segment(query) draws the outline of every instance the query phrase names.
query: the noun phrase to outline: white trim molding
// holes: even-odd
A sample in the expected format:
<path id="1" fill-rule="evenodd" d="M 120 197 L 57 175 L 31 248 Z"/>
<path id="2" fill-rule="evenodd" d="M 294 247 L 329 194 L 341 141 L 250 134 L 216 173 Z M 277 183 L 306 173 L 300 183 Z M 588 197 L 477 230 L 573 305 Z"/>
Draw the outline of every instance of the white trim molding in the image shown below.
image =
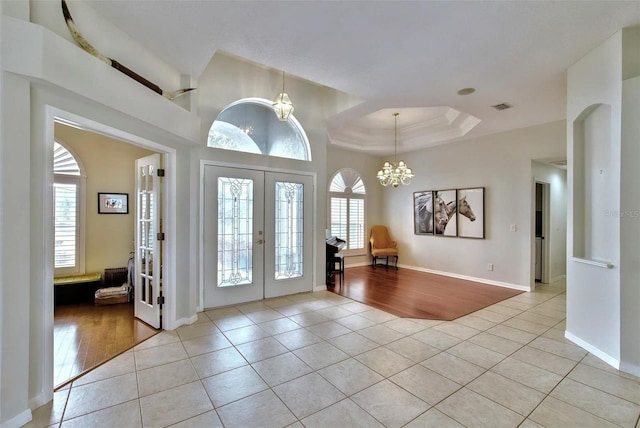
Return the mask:
<path id="1" fill-rule="evenodd" d="M 419 267 L 404 265 L 400 264 L 399 267 L 429 273 L 465 280 L 496 286 L 513 289 L 524 291 L 531 291 L 530 287 L 518 284 L 514 284 L 491 280 L 484 278 L 475 277 L 431 269 Z"/>
<path id="2" fill-rule="evenodd" d="M 571 333 L 567 330 L 565 330 L 565 338 L 576 344 L 610 365 L 616 369 L 620 370 L 620 361 L 602 351 Z"/>

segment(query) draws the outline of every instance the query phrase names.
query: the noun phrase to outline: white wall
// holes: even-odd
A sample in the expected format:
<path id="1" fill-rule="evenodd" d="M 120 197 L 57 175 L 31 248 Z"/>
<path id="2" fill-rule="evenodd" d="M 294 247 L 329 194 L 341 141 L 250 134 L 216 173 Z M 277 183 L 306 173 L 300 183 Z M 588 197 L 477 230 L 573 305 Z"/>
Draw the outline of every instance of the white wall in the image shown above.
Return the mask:
<path id="1" fill-rule="evenodd" d="M 620 31 L 568 69 L 567 122 L 568 184 L 568 253 L 570 257 L 567 266 L 567 336 L 615 366 L 619 363 L 620 323 L 620 216 L 604 214 L 618 211 L 620 206 L 620 154 L 621 80 L 621 33 Z M 588 169 L 595 166 L 585 162 L 586 171 L 581 171 L 578 159 L 574 159 L 574 123 L 583 119 L 594 107 L 603 103 L 610 107 L 609 133 L 601 143 L 593 141 L 595 145 L 602 144 L 609 148 L 608 158 L 612 161 L 601 167 L 602 173 Z M 574 234 L 583 234 L 591 228 L 574 221 L 574 210 L 588 209 L 579 199 L 573 199 L 585 185 L 585 175 L 600 181 L 596 188 L 607 189 L 607 200 L 593 200 L 597 205 L 591 207 L 591 213 L 587 216 L 606 230 L 606 238 L 599 240 L 598 255 L 613 265 L 612 269 L 582 263 L 571 256 L 577 254 L 574 250 Z M 575 134 L 576 140 L 589 140 L 588 136 Z M 588 127 L 577 127 L 588 132 Z"/>
<path id="2" fill-rule="evenodd" d="M 565 157 L 565 124 L 561 121 L 439 146 L 402 155 L 416 175 L 409 186 L 382 189 L 382 219 L 390 228 L 399 244 L 401 264 L 429 271 L 443 272 L 499 285 L 504 285 L 528 290 L 533 286 L 531 271 L 531 235 L 533 208 L 531 159 L 560 158 Z M 485 240 L 422 235 L 415 235 L 413 225 L 413 192 L 459 188 L 485 187 Z M 487 271 L 488 262 L 494 265 L 494 271 Z M 509 227 L 515 223 L 517 232 L 511 232 Z"/>

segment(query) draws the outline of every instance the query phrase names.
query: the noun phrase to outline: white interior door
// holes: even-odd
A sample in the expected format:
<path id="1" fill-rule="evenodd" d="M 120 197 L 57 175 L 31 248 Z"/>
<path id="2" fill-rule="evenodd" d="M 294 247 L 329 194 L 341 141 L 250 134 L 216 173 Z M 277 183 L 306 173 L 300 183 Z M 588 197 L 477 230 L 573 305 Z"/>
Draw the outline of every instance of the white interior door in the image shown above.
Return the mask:
<path id="1" fill-rule="evenodd" d="M 264 294 L 263 290 L 264 242 L 263 226 L 264 208 L 264 175 L 262 171 L 212 166 L 206 165 L 204 169 L 204 190 L 203 231 L 204 246 L 203 250 L 204 262 L 204 307 L 209 308 L 262 299 Z"/>
<path id="2" fill-rule="evenodd" d="M 136 218 L 134 298 L 135 302 L 135 316 L 155 328 L 161 328 L 162 286 L 162 244 L 160 215 L 161 199 L 161 187 L 158 172 L 161 162 L 160 154 L 155 154 L 136 160 Z"/>
<path id="3" fill-rule="evenodd" d="M 265 207 L 265 246 L 267 250 L 265 256 L 265 297 L 269 298 L 302 292 L 311 291 L 313 286 L 313 259 L 312 255 L 313 247 L 313 177 L 294 174 L 276 173 L 267 172 L 265 176 L 265 198 L 268 202 Z"/>

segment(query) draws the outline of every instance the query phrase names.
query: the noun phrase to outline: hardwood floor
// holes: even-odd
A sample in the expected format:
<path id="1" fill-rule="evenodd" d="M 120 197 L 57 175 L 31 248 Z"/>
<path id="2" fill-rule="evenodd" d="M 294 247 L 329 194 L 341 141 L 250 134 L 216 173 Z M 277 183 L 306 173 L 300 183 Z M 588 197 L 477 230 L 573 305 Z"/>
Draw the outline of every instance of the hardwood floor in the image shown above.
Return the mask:
<path id="1" fill-rule="evenodd" d="M 522 291 L 443 276 L 401 268 L 397 271 L 392 267 L 378 267 L 374 269 L 370 266 L 346 267 L 342 285 L 336 277 L 336 286 L 328 287 L 329 291 L 342 295 L 402 317 L 444 320 L 452 320 L 523 292 Z"/>
<path id="2" fill-rule="evenodd" d="M 96 306 L 92 303 L 84 303 L 56 306 L 54 314 L 54 384 L 57 389 L 87 371 L 101 364 L 159 332 L 133 317 L 133 305 L 128 303 L 102 306 Z"/>

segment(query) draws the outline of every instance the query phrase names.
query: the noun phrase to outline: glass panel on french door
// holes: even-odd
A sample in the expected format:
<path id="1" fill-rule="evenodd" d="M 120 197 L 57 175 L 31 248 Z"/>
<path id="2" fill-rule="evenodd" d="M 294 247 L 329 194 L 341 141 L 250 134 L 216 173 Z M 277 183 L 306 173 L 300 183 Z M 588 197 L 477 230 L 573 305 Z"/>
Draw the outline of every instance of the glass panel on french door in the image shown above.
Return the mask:
<path id="1" fill-rule="evenodd" d="M 304 184 L 276 181 L 275 187 L 275 279 L 280 280 L 301 277 L 304 272 L 303 268 L 304 254 Z"/>
<path id="2" fill-rule="evenodd" d="M 253 191 L 254 181 L 249 179 L 218 177 L 218 256 L 217 287 L 227 287 L 253 283 L 253 262 L 252 258 L 253 242 Z"/>
<path id="3" fill-rule="evenodd" d="M 153 165 L 144 165 L 140 167 L 140 175 L 139 201 L 140 213 L 138 221 L 140 222 L 139 232 L 140 254 L 141 265 L 139 275 L 142 286 L 141 291 L 140 300 L 150 305 L 153 305 L 153 260 L 155 239 L 154 238 L 155 232 L 153 228 L 153 210 L 154 204 L 153 183 L 154 178 L 153 174 L 155 169 Z"/>

